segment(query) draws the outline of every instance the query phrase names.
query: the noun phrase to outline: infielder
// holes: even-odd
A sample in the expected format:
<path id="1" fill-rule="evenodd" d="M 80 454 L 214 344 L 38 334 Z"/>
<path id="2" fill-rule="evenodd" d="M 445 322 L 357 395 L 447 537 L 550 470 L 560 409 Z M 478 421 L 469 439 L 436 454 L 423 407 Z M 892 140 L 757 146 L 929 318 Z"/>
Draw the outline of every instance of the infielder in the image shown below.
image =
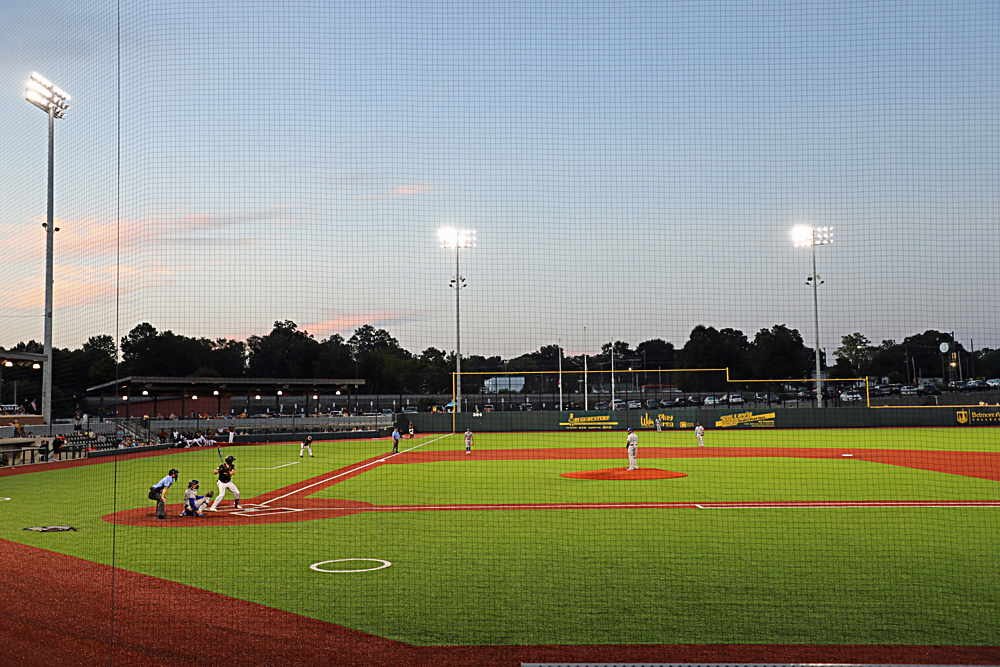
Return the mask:
<path id="1" fill-rule="evenodd" d="M 241 509 L 239 504 L 240 492 L 236 486 L 231 480 L 234 473 L 235 466 L 234 465 L 235 457 L 230 454 L 225 460 L 214 472 L 218 477 L 217 485 L 219 489 L 219 495 L 211 506 L 207 508 L 210 511 L 218 511 L 217 507 L 221 502 L 225 494 L 227 489 L 232 490 L 235 496 L 234 505 L 237 510 Z"/>
<path id="2" fill-rule="evenodd" d="M 184 495 L 183 510 L 180 515 L 181 517 L 188 516 L 204 516 L 204 511 L 214 493 L 209 491 L 205 496 L 197 495 L 197 490 L 199 485 L 199 481 L 195 479 L 190 481 Z"/>
<path id="3" fill-rule="evenodd" d="M 149 489 L 148 499 L 156 501 L 156 510 L 158 519 L 167 519 L 165 508 L 165 495 L 167 491 L 179 475 L 178 469 L 171 469 L 165 477 L 161 479 L 158 483 Z"/>
<path id="4" fill-rule="evenodd" d="M 474 438 L 471 429 L 467 429 L 464 436 L 465 440 L 466 453 L 471 455 L 471 448 L 474 442 Z"/>
<path id="5" fill-rule="evenodd" d="M 304 450 L 308 450 L 311 458 L 313 455 L 311 445 L 313 440 L 312 436 L 307 436 L 305 440 L 303 440 L 300 446 L 300 458 L 304 457 L 303 456 Z"/>
<path id="6" fill-rule="evenodd" d="M 628 428 L 627 445 L 626 444 L 629 458 L 629 466 L 626 470 L 633 470 L 638 469 L 637 461 L 636 457 L 637 453 L 638 437 L 636 433 L 634 433 L 632 427 Z"/>
<path id="7" fill-rule="evenodd" d="M 698 446 L 704 446 L 703 435 L 704 437 L 705 428 L 698 421 L 696 424 L 695 432 L 698 442 Z"/>

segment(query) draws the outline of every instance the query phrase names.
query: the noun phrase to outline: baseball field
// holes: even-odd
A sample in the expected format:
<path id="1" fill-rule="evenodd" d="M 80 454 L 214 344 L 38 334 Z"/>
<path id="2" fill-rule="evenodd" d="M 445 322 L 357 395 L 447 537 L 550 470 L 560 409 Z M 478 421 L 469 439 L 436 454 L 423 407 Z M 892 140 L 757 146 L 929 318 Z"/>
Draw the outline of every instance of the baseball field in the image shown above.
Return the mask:
<path id="1" fill-rule="evenodd" d="M 690 432 L 640 433 L 638 470 L 628 472 L 624 433 L 478 433 L 471 455 L 458 434 L 404 440 L 394 456 L 388 440 L 314 443 L 315 457 L 299 458 L 299 443 L 222 447 L 222 454 L 235 456 L 242 510 L 235 510 L 229 493 L 215 514 L 180 518 L 180 501 L 189 480 L 199 479 L 202 491 L 215 489 L 216 449 L 191 449 L 33 466 L 0 472 L 0 543 L 8 625 L 16 639 L 3 650 L 24 658 L 26 646 L 76 646 L 75 664 L 104 664 L 116 650 L 122 664 L 187 664 L 189 659 L 234 658 L 233 664 L 506 664 L 560 660 L 778 661 L 990 664 L 1000 660 L 1000 431 L 994 428 L 709 431 L 701 448 Z M 167 497 L 169 519 L 159 522 L 146 491 L 173 467 L 181 473 Z M 27 527 L 70 525 L 75 531 L 37 533 Z M 46 653 L 36 664 L 62 664 Z"/>

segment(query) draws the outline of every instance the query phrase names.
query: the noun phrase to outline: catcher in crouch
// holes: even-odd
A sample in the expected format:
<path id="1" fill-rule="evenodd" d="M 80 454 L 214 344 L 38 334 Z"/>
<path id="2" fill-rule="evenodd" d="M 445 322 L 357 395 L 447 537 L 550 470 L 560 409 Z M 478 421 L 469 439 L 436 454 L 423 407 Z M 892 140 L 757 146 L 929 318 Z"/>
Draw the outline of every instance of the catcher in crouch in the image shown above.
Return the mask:
<path id="1" fill-rule="evenodd" d="M 217 485 L 219 490 L 219 495 L 211 506 L 207 508 L 210 511 L 218 511 L 217 508 L 225 495 L 227 489 L 232 490 L 235 496 L 234 505 L 237 510 L 242 509 L 239 502 L 240 496 L 240 491 L 232 481 L 232 477 L 235 473 L 234 456 L 230 455 L 225 460 L 214 472 L 218 477 Z"/>
<path id="2" fill-rule="evenodd" d="M 198 494 L 199 480 L 193 479 L 188 483 L 188 487 L 184 494 L 184 511 L 181 512 L 180 516 L 204 516 L 203 512 L 214 494 L 211 490 L 204 496 Z"/>

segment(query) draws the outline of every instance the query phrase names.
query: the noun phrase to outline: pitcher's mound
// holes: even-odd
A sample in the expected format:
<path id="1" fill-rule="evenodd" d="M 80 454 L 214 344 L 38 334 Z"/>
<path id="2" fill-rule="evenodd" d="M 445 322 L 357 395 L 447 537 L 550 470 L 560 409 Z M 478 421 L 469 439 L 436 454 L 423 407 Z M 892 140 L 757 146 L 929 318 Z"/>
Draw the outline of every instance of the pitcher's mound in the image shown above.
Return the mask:
<path id="1" fill-rule="evenodd" d="M 636 470 L 629 470 L 622 468 L 562 473 L 561 477 L 577 479 L 606 480 L 637 480 L 666 479 L 686 477 L 685 473 L 641 467 Z"/>

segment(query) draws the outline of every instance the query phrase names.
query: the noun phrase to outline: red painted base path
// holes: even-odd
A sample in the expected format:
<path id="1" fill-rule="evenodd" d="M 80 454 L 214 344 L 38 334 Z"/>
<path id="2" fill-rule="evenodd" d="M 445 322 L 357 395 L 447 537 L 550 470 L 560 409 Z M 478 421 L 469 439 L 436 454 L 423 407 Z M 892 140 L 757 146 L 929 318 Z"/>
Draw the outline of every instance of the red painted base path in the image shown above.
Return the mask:
<path id="1" fill-rule="evenodd" d="M 595 663 L 652 662 L 699 663 L 844 663 L 1000 665 L 1000 647 L 932 646 L 742 645 L 521 646 L 416 647 L 187 586 L 0 539 L 0 665 L 13 667 L 70 666 L 188 667 L 192 665 L 287 666 L 455 666 L 516 667 L 523 662 Z M 241 525 L 252 522 L 341 516 L 362 511 L 458 511 L 500 509 L 598 509 L 608 504 L 399 506 L 377 507 L 364 503 L 302 497 L 380 465 L 465 460 L 621 459 L 618 448 L 483 451 L 468 457 L 462 452 L 413 452 L 373 459 L 363 469 L 353 466 L 251 499 L 256 507 L 271 508 L 287 505 L 296 511 L 271 515 L 261 509 L 242 515 L 223 513 L 204 518 L 178 519 L 179 505 L 166 522 L 151 518 L 153 507 L 110 515 L 105 520 L 123 524 L 167 527 Z M 1000 455 L 957 452 L 733 448 L 643 448 L 639 454 L 648 458 L 749 457 L 841 458 L 842 453 L 852 453 L 855 459 L 1000 481 Z M 629 506 L 716 508 L 812 506 L 909 506 L 925 504 L 918 501 L 866 503 L 649 503 Z M 929 501 L 934 505 L 983 503 Z"/>

